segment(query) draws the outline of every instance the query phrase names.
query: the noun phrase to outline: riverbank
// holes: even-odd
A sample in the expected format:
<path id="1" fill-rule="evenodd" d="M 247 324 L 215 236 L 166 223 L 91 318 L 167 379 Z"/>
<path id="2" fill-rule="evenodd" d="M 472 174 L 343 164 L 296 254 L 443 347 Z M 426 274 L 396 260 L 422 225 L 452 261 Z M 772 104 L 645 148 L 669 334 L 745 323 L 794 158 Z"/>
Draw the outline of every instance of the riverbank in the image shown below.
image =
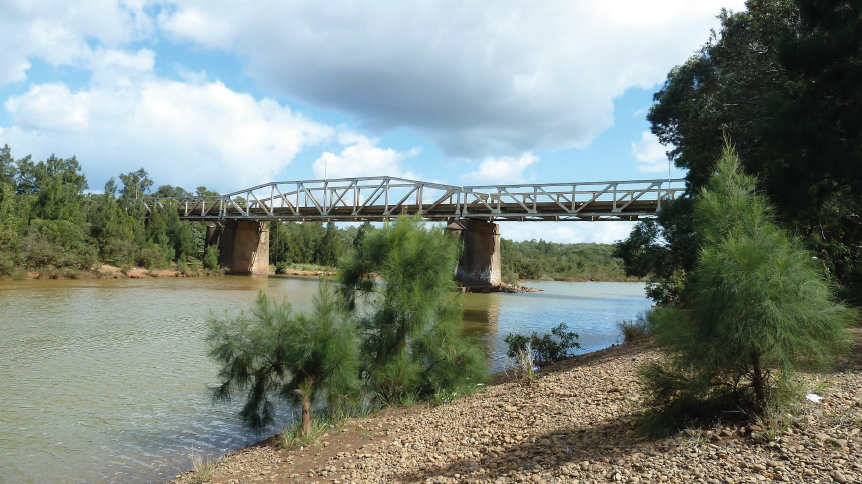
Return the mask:
<path id="1" fill-rule="evenodd" d="M 85 279 L 122 279 L 127 278 L 138 279 L 182 277 L 207 277 L 224 275 L 223 271 L 199 270 L 198 272 L 182 271 L 175 269 L 150 269 L 139 267 L 122 268 L 102 263 L 98 268 L 91 270 L 65 269 L 52 267 L 48 267 L 37 270 L 21 271 L 15 279 L 25 280 L 50 279 L 64 279 L 68 280 Z"/>
<path id="2" fill-rule="evenodd" d="M 687 431 L 667 439 L 649 440 L 634 428 L 641 397 L 636 380 L 636 368 L 660 358 L 649 341 L 640 341 L 574 357 L 542 369 L 533 383 L 504 378 L 485 392 L 436 407 L 416 406 L 404 409 L 388 409 L 370 417 L 353 419 L 325 435 L 314 447 L 280 450 L 277 437 L 231 454 L 214 463 L 176 478 L 175 483 L 206 482 L 376 483 L 387 482 L 445 483 L 466 482 L 592 483 L 597 482 L 693 482 L 726 483 L 780 481 L 787 482 L 862 482 L 862 464 L 857 460 L 862 448 L 862 331 L 856 329 L 854 353 L 832 373 L 810 377 L 806 389 L 825 398 L 821 403 L 803 401 L 793 424 L 778 438 L 769 442 L 767 430 L 753 424 L 720 426 L 702 431 Z"/>

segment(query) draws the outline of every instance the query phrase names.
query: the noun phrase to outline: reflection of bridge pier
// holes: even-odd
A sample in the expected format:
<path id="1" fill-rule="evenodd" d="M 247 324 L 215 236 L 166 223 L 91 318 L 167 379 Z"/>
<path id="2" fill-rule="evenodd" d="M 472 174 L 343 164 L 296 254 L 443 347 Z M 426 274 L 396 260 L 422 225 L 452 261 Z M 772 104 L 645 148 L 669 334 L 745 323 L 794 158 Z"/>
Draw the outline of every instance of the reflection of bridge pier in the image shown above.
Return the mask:
<path id="1" fill-rule="evenodd" d="M 268 274 L 269 268 L 269 231 L 268 224 L 255 221 L 229 219 L 210 224 L 207 228 L 206 245 L 216 245 L 219 249 L 219 264 L 227 269 L 228 273 L 239 274 Z"/>
<path id="2" fill-rule="evenodd" d="M 498 224 L 483 220 L 450 218 L 447 229 L 458 234 L 464 245 L 455 276 L 457 282 L 468 289 L 480 289 L 501 285 L 500 229 Z"/>

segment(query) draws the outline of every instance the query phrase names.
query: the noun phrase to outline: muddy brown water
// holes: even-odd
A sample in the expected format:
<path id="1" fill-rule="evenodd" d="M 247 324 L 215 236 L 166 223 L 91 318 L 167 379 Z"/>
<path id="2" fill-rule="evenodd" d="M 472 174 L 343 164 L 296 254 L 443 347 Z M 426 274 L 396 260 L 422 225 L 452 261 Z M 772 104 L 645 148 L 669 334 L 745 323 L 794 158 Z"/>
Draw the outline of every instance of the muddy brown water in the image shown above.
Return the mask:
<path id="1" fill-rule="evenodd" d="M 214 458 L 278 432 L 280 425 L 259 436 L 245 431 L 234 417 L 241 403 L 213 405 L 207 385 L 215 382 L 216 366 L 207 359 L 203 337 L 209 312 L 234 314 L 249 307 L 258 290 L 290 300 L 296 310 L 307 310 L 318 283 L 314 278 L 228 276 L 219 278 L 130 280 L 0 281 L 0 482 L 161 482 L 191 467 L 192 454 Z M 620 340 L 614 324 L 650 307 L 641 284 L 534 282 L 545 292 L 514 294 L 466 294 L 464 300 L 464 315 L 467 332 L 480 338 L 487 347 L 492 368 L 501 371 L 507 364 L 503 340 L 509 332 L 547 331 L 561 321 L 580 334 L 581 352 L 604 348 Z"/>

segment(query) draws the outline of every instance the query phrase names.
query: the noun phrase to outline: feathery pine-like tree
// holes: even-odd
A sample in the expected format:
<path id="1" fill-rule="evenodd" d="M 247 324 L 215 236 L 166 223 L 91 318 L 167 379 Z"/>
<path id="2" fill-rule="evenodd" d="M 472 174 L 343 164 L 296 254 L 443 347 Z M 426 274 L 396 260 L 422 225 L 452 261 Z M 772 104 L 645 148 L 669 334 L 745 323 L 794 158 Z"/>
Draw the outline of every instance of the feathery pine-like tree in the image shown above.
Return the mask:
<path id="1" fill-rule="evenodd" d="M 755 178 L 741 173 L 739 159 L 731 146 L 726 145 L 712 177 L 697 197 L 694 211 L 695 227 L 703 244 L 689 290 L 690 301 L 686 309 L 660 308 L 653 312 L 650 319 L 658 336 L 657 342 L 667 356 L 664 362 L 643 368 L 642 377 L 648 397 L 647 404 L 676 426 L 686 421 L 710 417 L 713 412 L 741 407 L 756 411 L 777 397 L 795 370 L 828 366 L 848 341 L 846 326 L 855 313 L 835 299 L 817 259 L 775 223 L 773 210 L 766 198 L 755 190 Z"/>
<path id="2" fill-rule="evenodd" d="M 326 397 L 330 406 L 344 401 L 358 385 L 359 346 L 353 321 L 338 305 L 338 298 L 326 282 L 322 280 L 318 294 L 313 298 L 314 309 L 309 315 L 293 313 L 290 304 L 285 301 L 279 303 L 260 292 L 249 317 L 243 314 L 234 319 L 211 318 L 206 340 L 210 346 L 209 356 L 221 365 L 219 376 L 222 382 L 214 391 L 214 400 L 228 400 L 234 393 L 246 391 L 246 402 L 239 414 L 249 428 L 260 431 L 274 420 L 274 405 L 271 398 L 276 397 L 286 402 L 301 404 L 301 431 L 306 437 L 311 431 L 311 404 L 320 397 Z"/>
<path id="3" fill-rule="evenodd" d="M 480 382 L 487 374 L 485 356 L 481 347 L 462 335 L 462 313 L 460 295 L 456 290 L 453 275 L 458 262 L 461 246 L 458 239 L 441 227 L 428 227 L 418 218 L 401 217 L 395 222 L 377 230 L 366 232 L 356 248 L 343 259 L 339 267 L 341 290 L 348 308 L 355 310 L 360 299 L 366 304 L 357 314 L 362 340 L 362 374 L 368 381 L 372 389 L 386 401 L 397 401 L 430 396 L 439 391 L 454 391 L 468 384 Z"/>

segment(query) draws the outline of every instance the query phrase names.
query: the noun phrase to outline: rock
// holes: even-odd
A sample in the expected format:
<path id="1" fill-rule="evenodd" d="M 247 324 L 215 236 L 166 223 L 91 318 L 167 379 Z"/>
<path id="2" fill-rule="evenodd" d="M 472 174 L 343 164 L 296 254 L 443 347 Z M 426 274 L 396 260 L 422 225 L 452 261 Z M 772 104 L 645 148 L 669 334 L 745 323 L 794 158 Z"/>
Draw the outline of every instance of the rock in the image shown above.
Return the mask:
<path id="1" fill-rule="evenodd" d="M 841 473 L 842 472 L 835 470 L 832 476 L 835 482 L 842 483 L 848 483 L 848 479 Z"/>

